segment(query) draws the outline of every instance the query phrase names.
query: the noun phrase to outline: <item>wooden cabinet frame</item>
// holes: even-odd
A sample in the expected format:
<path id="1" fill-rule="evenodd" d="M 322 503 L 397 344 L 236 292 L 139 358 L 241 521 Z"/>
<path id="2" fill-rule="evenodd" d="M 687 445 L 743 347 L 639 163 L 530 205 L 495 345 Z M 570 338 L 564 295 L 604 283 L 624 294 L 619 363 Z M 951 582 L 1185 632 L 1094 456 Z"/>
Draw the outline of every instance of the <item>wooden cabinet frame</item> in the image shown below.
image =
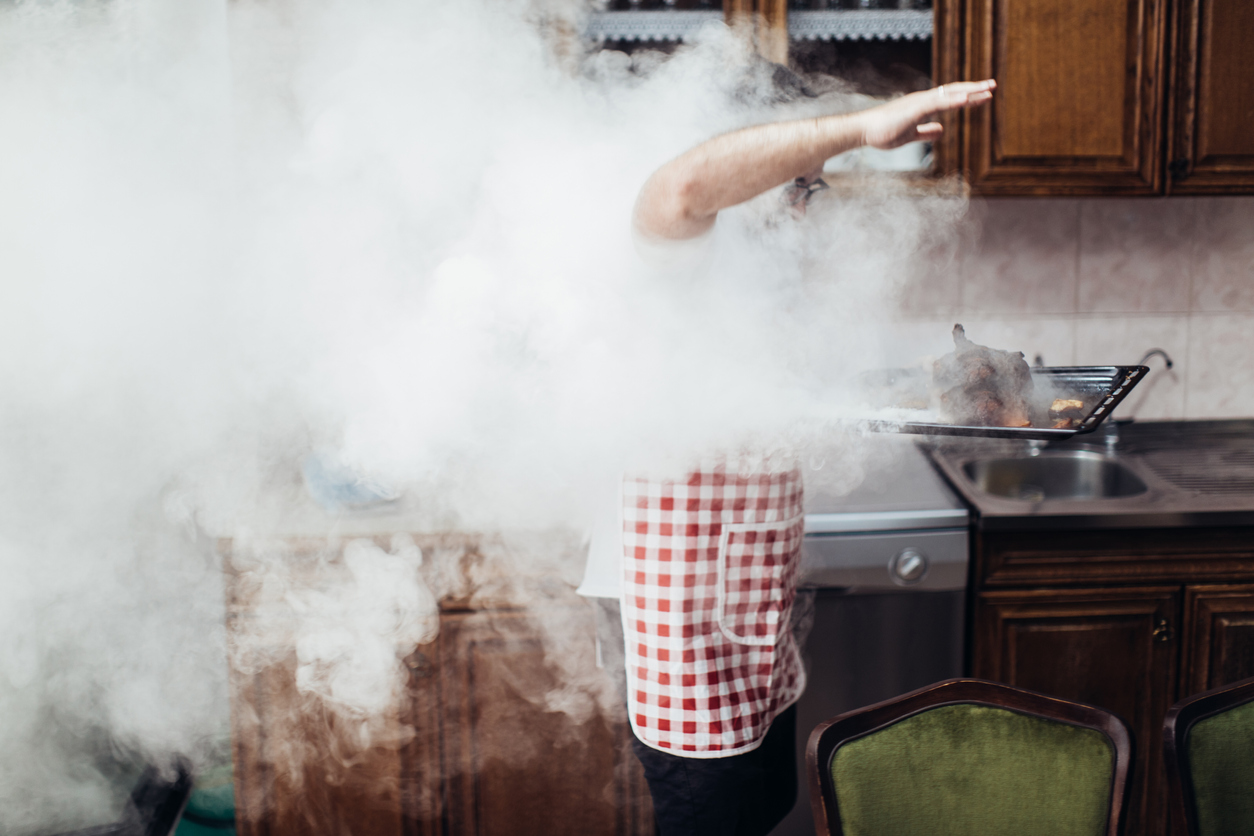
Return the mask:
<path id="1" fill-rule="evenodd" d="M 724 0 L 724 19 L 733 28 L 746 25 L 752 27 L 757 51 L 768 60 L 787 66 L 789 53 L 788 18 L 788 0 Z"/>
<path id="2" fill-rule="evenodd" d="M 1194 694 L 1222 686 L 1254 674 L 1254 584 L 1195 586 L 1186 589 L 1183 675 L 1184 695 Z"/>

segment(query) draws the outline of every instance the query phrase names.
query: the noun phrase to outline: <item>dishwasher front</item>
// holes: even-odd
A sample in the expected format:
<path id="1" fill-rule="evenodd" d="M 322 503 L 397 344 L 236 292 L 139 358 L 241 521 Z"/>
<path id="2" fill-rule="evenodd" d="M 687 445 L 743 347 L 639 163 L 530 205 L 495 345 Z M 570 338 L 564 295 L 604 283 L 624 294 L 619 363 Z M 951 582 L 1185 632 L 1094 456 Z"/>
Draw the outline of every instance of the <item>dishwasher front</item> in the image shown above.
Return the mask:
<path id="1" fill-rule="evenodd" d="M 913 443 L 899 439 L 885 441 L 872 476 L 847 495 L 824 489 L 822 479 L 807 479 L 806 527 L 799 592 L 793 620 L 804 639 L 808 685 L 797 706 L 798 799 L 790 815 L 772 831 L 772 836 L 811 836 L 815 833 L 809 797 L 809 780 L 804 761 L 808 736 L 818 724 L 846 711 L 879 702 L 932 683 L 964 674 L 964 634 L 968 556 L 968 512 Z"/>

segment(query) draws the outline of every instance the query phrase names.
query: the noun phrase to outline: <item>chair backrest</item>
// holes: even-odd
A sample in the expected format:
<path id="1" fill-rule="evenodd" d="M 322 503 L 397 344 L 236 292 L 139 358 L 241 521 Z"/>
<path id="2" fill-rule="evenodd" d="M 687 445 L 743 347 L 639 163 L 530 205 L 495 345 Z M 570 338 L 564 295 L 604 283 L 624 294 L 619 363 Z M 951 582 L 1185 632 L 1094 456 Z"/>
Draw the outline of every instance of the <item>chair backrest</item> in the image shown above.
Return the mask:
<path id="1" fill-rule="evenodd" d="M 1165 762 L 1168 779 L 1170 803 L 1176 832 L 1184 836 L 1219 836 L 1254 833 L 1254 677 L 1183 699 L 1168 712 L 1164 725 Z"/>
<path id="2" fill-rule="evenodd" d="M 983 680 L 952 679 L 835 718 L 819 726 L 810 736 L 807 754 L 816 831 L 821 836 L 1037 836 L 1116 836 L 1122 827 L 1133 741 L 1125 722 L 1105 710 Z"/>

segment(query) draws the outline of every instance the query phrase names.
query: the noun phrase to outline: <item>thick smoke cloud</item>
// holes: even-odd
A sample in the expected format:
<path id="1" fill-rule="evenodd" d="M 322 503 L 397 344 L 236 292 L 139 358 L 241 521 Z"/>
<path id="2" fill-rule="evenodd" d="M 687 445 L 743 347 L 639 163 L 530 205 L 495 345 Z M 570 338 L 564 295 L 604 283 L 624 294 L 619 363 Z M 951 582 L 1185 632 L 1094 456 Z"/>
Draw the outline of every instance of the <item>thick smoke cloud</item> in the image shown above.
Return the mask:
<path id="1" fill-rule="evenodd" d="M 723 214 L 708 271 L 688 277 L 652 275 L 634 254 L 628 223 L 636 190 L 654 167 L 709 135 L 760 120 L 864 106 L 836 85 L 822 98 L 774 107 L 769 73 L 732 34 L 716 26 L 667 62 L 583 52 L 577 38 L 582 4 L 484 0 L 111 0 L 0 4 L 0 428 L 0 774 L 0 831 L 23 833 L 101 802 L 92 753 L 138 751 L 149 759 L 220 754 L 227 718 L 223 588 L 216 536 L 259 542 L 282 534 L 301 501 L 301 462 L 315 450 L 401 490 L 412 531 L 578 531 L 594 513 L 588 498 L 625 466 L 678 460 L 722 447 L 802 448 L 849 409 L 842 382 L 876 364 L 871 337 L 898 289 L 964 210 L 961 200 L 910 197 L 887 187 L 850 195 L 838 189 L 801 221 L 789 217 L 773 194 Z M 432 601 L 447 588 L 405 585 L 424 557 L 404 541 L 388 550 L 356 545 L 337 595 L 287 599 L 302 614 L 303 687 L 367 716 L 379 700 L 359 684 L 399 675 L 393 645 L 429 636 Z M 253 569 L 271 585 L 288 577 L 259 547 Z M 393 616 L 371 610 L 383 595 Z"/>

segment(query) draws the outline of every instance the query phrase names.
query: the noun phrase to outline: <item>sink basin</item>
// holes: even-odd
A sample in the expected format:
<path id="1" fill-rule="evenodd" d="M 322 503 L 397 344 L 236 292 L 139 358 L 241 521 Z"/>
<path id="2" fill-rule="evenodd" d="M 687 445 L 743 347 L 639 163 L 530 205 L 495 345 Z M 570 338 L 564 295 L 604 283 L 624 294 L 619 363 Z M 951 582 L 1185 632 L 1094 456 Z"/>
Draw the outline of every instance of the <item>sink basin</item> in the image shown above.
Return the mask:
<path id="1" fill-rule="evenodd" d="M 1026 501 L 1103 499 L 1135 496 L 1147 492 L 1147 486 L 1135 473 L 1111 457 L 1088 451 L 1043 452 L 1033 457 L 994 458 L 969 461 L 963 465 L 963 473 L 980 491 L 993 496 Z"/>

